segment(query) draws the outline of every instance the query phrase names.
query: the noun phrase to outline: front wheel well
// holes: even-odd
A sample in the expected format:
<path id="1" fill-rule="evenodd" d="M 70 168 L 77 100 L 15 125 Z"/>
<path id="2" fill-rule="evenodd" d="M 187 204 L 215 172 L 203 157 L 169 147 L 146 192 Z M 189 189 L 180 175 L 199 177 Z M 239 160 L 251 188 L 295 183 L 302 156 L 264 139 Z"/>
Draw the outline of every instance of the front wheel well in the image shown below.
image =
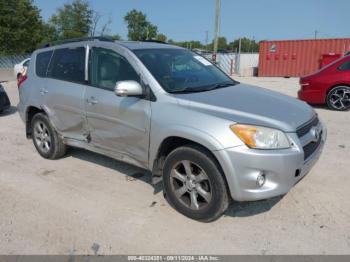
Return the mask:
<path id="1" fill-rule="evenodd" d="M 152 173 L 152 177 L 153 177 L 152 181 L 154 184 L 159 182 L 161 180 L 164 163 L 167 156 L 174 150 L 182 146 L 191 146 L 206 151 L 211 157 L 219 169 L 222 173 L 224 175 L 223 171 L 219 162 L 213 153 L 206 147 L 194 141 L 185 138 L 172 136 L 174 137 L 169 137 L 163 140 L 163 141 L 159 147 L 158 152 L 156 158 L 153 163 Z M 226 181 L 225 175 L 224 177 L 225 181 Z"/>
<path id="2" fill-rule="evenodd" d="M 45 111 L 39 108 L 32 106 L 31 106 L 27 109 L 26 118 L 26 134 L 27 138 L 31 138 L 32 134 L 32 131 L 31 122 L 34 116 L 39 113 L 44 113 L 45 115 Z"/>

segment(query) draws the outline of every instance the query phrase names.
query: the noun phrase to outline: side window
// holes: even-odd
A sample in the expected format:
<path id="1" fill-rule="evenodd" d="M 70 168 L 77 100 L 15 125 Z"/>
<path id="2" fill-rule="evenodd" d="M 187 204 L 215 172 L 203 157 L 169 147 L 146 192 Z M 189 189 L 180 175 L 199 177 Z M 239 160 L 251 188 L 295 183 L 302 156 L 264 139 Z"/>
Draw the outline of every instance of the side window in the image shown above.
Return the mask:
<path id="1" fill-rule="evenodd" d="M 350 70 L 350 60 L 348 60 L 348 61 L 344 63 L 340 66 L 339 67 L 338 69 L 341 71 Z"/>
<path id="2" fill-rule="evenodd" d="M 114 90 L 115 86 L 118 81 L 129 80 L 133 80 L 139 82 L 139 77 L 135 70 L 125 58 L 117 53 L 111 50 L 102 48 L 92 48 L 91 53 L 90 60 L 90 80 L 92 86 L 99 87 L 110 90 Z"/>
<path id="3" fill-rule="evenodd" d="M 38 54 L 36 57 L 36 72 L 37 76 L 42 77 L 46 77 L 48 67 L 53 51 L 46 51 L 48 52 L 43 52 Z"/>
<path id="4" fill-rule="evenodd" d="M 69 48 L 59 49 L 55 50 L 50 64 L 48 75 L 50 77 L 61 80 L 78 83 L 84 83 L 85 67 L 85 47 L 78 47 L 76 48 Z"/>

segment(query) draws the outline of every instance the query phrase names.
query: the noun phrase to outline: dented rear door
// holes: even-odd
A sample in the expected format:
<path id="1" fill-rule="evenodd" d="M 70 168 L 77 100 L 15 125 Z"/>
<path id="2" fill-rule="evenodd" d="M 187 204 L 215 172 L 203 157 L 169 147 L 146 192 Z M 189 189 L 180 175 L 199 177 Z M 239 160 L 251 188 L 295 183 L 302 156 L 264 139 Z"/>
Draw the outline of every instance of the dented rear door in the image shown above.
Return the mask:
<path id="1" fill-rule="evenodd" d="M 44 107 L 57 131 L 66 137 L 79 140 L 86 140 L 87 133 L 84 101 L 85 83 L 85 56 L 86 50 L 84 46 L 73 46 L 74 47 L 66 48 L 60 48 L 55 50 L 48 70 L 48 78 L 45 87 L 40 90 L 41 94 L 44 98 Z"/>

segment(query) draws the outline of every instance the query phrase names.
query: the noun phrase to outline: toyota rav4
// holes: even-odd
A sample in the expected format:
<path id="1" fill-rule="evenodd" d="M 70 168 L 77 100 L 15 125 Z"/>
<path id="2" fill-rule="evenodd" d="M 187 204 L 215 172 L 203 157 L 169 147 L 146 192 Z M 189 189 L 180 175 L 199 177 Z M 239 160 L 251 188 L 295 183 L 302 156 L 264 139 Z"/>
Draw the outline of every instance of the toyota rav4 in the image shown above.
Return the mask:
<path id="1" fill-rule="evenodd" d="M 154 184 L 162 181 L 165 197 L 176 210 L 193 219 L 209 222 L 217 218 L 227 209 L 231 199 L 238 201 L 249 201 L 269 198 L 285 194 L 309 172 L 321 153 L 326 137 L 326 129 L 313 109 L 304 102 L 281 94 L 235 81 L 206 59 L 188 50 L 173 45 L 151 42 L 112 41 L 100 38 L 77 39 L 35 50 L 31 58 L 26 80 L 19 86 L 20 98 L 18 108 L 25 125 L 27 138 L 32 138 L 34 145 L 41 156 L 48 159 L 57 159 L 65 154 L 67 146 L 84 148 L 151 171 Z"/>

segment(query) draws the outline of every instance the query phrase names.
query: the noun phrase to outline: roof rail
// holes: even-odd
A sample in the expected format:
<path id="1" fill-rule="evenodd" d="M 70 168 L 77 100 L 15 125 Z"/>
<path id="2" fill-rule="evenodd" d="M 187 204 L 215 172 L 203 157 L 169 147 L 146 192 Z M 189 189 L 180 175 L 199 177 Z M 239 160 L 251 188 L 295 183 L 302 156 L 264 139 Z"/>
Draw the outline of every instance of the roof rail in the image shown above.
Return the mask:
<path id="1" fill-rule="evenodd" d="M 164 44 L 169 44 L 163 41 L 157 40 L 147 39 L 149 40 L 144 40 L 141 42 L 150 42 Z"/>
<path id="2" fill-rule="evenodd" d="M 60 45 L 68 43 L 80 42 L 85 41 L 91 41 L 96 40 L 109 42 L 113 42 L 115 41 L 111 38 L 107 37 L 85 37 L 81 38 L 75 38 L 63 40 L 54 41 L 46 44 L 41 47 L 44 48 L 53 46 Z"/>

